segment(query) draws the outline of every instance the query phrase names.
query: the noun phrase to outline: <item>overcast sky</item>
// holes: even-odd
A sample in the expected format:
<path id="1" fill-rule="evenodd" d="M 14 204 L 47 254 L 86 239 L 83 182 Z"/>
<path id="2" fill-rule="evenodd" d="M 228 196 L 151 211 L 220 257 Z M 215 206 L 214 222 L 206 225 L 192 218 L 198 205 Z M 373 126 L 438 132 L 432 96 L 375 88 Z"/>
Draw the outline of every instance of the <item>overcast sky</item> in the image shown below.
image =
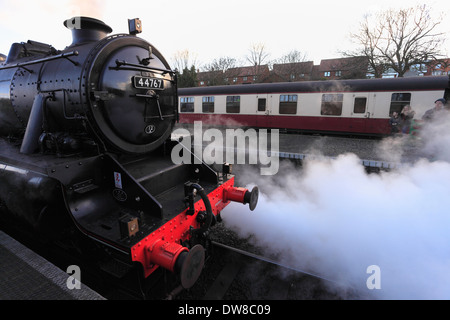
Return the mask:
<path id="1" fill-rule="evenodd" d="M 7 54 L 12 43 L 33 40 L 48 43 L 60 50 L 71 43 L 71 33 L 62 24 L 65 19 L 78 15 L 90 16 L 102 20 L 113 28 L 113 33 L 128 33 L 127 18 L 137 18 L 142 20 L 143 32 L 140 36 L 148 41 L 162 53 L 170 63 L 176 51 L 187 50 L 196 58 L 198 66 L 224 56 L 244 60 L 252 43 L 264 43 L 272 59 L 278 58 L 292 50 L 297 50 L 306 54 L 308 59 L 318 64 L 323 59 L 339 57 L 339 51 L 350 49 L 349 32 L 356 29 L 365 14 L 384 10 L 390 7 L 407 7 L 425 3 L 433 9 L 433 17 L 438 17 L 440 13 L 444 13 L 445 17 L 442 22 L 442 31 L 447 32 L 447 48 L 450 48 L 450 0 L 431 0 L 427 1 L 405 0 L 314 0 L 310 2 L 295 0 L 231 0 L 223 1 L 201 0 L 129 0 L 125 1 L 113 0 L 37 0 L 0 0 L 0 53 Z"/>

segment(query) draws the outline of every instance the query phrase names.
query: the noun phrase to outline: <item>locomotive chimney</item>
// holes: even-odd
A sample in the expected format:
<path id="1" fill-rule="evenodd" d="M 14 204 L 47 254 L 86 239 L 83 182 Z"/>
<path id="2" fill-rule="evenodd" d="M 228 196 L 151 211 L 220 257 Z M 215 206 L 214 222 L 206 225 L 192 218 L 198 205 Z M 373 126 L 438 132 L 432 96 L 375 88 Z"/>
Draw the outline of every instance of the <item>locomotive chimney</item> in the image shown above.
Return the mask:
<path id="1" fill-rule="evenodd" d="M 112 28 L 107 25 L 102 21 L 94 18 L 78 16 L 64 21 L 64 26 L 72 31 L 72 35 L 73 41 L 70 46 L 80 45 L 79 44 L 101 40 L 107 36 L 107 34 L 112 32 Z"/>

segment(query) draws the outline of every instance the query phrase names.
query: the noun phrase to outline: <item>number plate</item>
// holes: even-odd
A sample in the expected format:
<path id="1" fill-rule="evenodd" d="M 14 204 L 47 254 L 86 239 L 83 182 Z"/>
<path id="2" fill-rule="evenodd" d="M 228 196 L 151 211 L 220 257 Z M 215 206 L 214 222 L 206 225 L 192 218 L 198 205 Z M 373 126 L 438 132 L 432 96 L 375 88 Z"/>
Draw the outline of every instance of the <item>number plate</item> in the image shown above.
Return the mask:
<path id="1" fill-rule="evenodd" d="M 163 90 L 164 88 L 164 79 L 135 76 L 133 81 L 135 89 L 136 88 L 144 89 Z"/>

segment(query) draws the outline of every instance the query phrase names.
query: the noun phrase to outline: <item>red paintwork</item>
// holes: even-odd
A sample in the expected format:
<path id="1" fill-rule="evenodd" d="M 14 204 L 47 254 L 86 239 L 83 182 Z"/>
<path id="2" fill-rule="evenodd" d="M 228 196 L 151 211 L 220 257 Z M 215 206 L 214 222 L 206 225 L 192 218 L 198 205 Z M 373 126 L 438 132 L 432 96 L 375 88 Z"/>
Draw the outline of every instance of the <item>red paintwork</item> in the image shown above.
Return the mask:
<path id="1" fill-rule="evenodd" d="M 203 125 L 212 125 L 238 127 L 246 127 L 276 129 L 283 129 L 327 132 L 365 134 L 390 134 L 389 119 L 367 118 L 348 118 L 325 116 L 318 117 L 308 116 L 282 116 L 260 115 L 226 114 L 208 114 L 186 113 L 179 113 L 179 123 L 194 123 L 194 121 L 202 121 Z"/>
<path id="2" fill-rule="evenodd" d="M 245 194 L 248 190 L 244 188 L 239 188 L 233 187 L 224 190 L 224 201 L 233 201 L 243 203 Z"/>
<path id="3" fill-rule="evenodd" d="M 175 263 L 181 253 L 189 249 L 177 243 L 166 241 L 162 239 L 158 239 L 150 244 L 145 250 L 145 255 L 148 257 L 146 263 L 151 264 L 158 265 L 173 272 L 174 272 Z"/>
<path id="4" fill-rule="evenodd" d="M 143 266 L 145 278 L 152 273 L 160 266 L 172 271 L 177 258 L 184 251 L 188 250 L 180 244 L 190 238 L 189 227 L 200 228 L 199 224 L 196 220 L 197 212 L 206 210 L 203 200 L 201 199 L 194 204 L 195 213 L 192 215 L 187 215 L 187 209 L 150 234 L 145 238 L 131 248 L 131 256 L 133 261 L 140 262 Z M 239 189 L 233 187 L 234 181 L 234 176 L 208 195 L 214 216 L 218 214 L 228 205 L 230 201 L 236 201 L 233 199 L 225 199 L 225 194 L 230 190 Z"/>

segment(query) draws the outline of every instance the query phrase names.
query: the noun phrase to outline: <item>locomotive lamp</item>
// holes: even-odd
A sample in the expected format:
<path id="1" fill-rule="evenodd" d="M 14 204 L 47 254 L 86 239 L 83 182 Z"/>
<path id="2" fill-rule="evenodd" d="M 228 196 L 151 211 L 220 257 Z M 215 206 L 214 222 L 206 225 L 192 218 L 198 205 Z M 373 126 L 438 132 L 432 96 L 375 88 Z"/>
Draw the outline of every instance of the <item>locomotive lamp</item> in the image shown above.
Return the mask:
<path id="1" fill-rule="evenodd" d="M 138 18 L 134 18 L 136 19 L 128 19 L 129 30 L 129 34 L 131 35 L 135 35 L 141 33 L 142 31 L 142 24 L 140 19 Z"/>

